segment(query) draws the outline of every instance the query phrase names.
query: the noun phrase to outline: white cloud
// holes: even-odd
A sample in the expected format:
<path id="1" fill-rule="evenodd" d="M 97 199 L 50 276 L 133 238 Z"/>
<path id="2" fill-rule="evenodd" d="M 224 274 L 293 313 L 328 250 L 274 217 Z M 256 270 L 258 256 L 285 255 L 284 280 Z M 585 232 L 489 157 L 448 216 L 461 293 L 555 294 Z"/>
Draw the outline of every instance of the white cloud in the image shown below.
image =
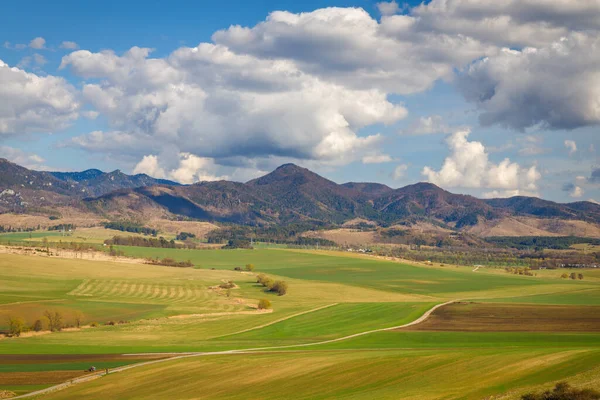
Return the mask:
<path id="1" fill-rule="evenodd" d="M 401 134 L 414 135 L 441 134 L 445 134 L 450 133 L 456 129 L 449 126 L 440 115 L 433 115 L 425 117 L 421 117 L 416 121 L 412 123 L 409 127 L 401 132 Z"/>
<path id="2" fill-rule="evenodd" d="M 487 57 L 474 63 L 460 76 L 459 87 L 467 100 L 476 103 L 482 112 L 479 121 L 485 126 L 496 124 L 519 130 L 535 126 L 545 129 L 571 129 L 600 123 L 600 50 L 600 36 L 589 36 L 573 33 L 546 47 L 539 48 L 526 48 L 520 51 L 506 49 L 494 56 Z"/>
<path id="3" fill-rule="evenodd" d="M 585 192 L 584 191 L 581 187 L 577 186 L 575 186 L 573 190 L 569 195 L 573 198 L 578 198 L 582 197 Z"/>
<path id="4" fill-rule="evenodd" d="M 368 154 L 364 156 L 363 155 L 362 162 L 364 164 L 372 164 L 385 163 L 393 161 L 392 157 L 386 154 L 382 154 L 372 153 L 373 154 Z"/>
<path id="5" fill-rule="evenodd" d="M 23 150 L 7 146 L 1 145 L 0 148 L 0 157 L 5 158 L 12 162 L 30 169 L 39 170 L 43 170 L 48 169 L 44 164 L 44 159 L 37 154 L 23 151 Z"/>
<path id="6" fill-rule="evenodd" d="M 63 41 L 60 46 L 61 49 L 65 49 L 74 50 L 78 49 L 79 47 L 77 43 L 72 41 Z"/>
<path id="7" fill-rule="evenodd" d="M 35 49 L 44 49 L 46 41 L 45 40 L 43 37 L 37 37 L 30 41 L 29 46 L 30 48 Z"/>
<path id="8" fill-rule="evenodd" d="M 482 143 L 468 140 L 469 129 L 456 132 L 448 137 L 447 142 L 450 151 L 439 172 L 427 166 L 423 169 L 422 173 L 428 181 L 441 186 L 451 188 L 478 188 L 499 189 L 503 191 L 490 192 L 494 195 L 514 193 L 535 193 L 537 189 L 537 181 L 542 177 L 535 166 L 525 168 L 516 163 L 512 162 L 507 158 L 496 164 L 489 160 L 487 151 Z"/>
<path id="9" fill-rule="evenodd" d="M 395 0 L 388 2 L 382 2 L 376 3 L 376 6 L 379 11 L 381 15 L 386 16 L 393 15 L 399 12 L 400 8 L 398 4 Z"/>
<path id="10" fill-rule="evenodd" d="M 398 180 L 404 177 L 408 168 L 408 165 L 406 164 L 399 164 L 394 170 L 392 174 L 392 178 L 395 180 Z"/>
<path id="11" fill-rule="evenodd" d="M 153 177 L 174 180 L 181 183 L 188 184 L 203 181 L 211 181 L 228 179 L 228 176 L 217 176 L 213 174 L 216 168 L 214 160 L 207 158 L 199 157 L 189 153 L 179 153 L 179 163 L 176 168 L 166 171 L 160 164 L 160 157 L 155 155 L 145 155 L 142 159 L 135 167 L 133 172 L 136 174 L 140 173 L 144 173 Z"/>
<path id="12" fill-rule="evenodd" d="M 61 68 L 70 67 L 73 72 L 84 77 L 102 79 L 102 83 L 90 83 L 83 86 L 83 96 L 100 112 L 107 116 L 112 126 L 124 132 L 141 157 L 146 146 L 154 153 L 167 144 L 203 157 L 216 158 L 239 156 L 251 158 L 275 155 L 289 158 L 321 160 L 339 164 L 351 162 L 376 149 L 382 139 L 381 135 L 359 136 L 358 131 L 363 127 L 377 123 L 390 124 L 404 117 L 407 111 L 401 106 L 390 103 L 385 92 L 371 89 L 362 90 L 350 88 L 315 77 L 299 69 L 293 62 L 263 59 L 237 54 L 222 46 L 203 43 L 195 48 L 180 48 L 166 59 L 149 59 L 150 49 L 133 48 L 121 57 L 110 51 L 94 53 L 83 50 L 74 52 L 62 59 Z M 70 143 L 93 150 L 116 146 L 102 142 L 103 135 L 95 133 L 93 138 L 78 137 Z M 152 144 L 138 146 L 134 142 Z"/>
<path id="13" fill-rule="evenodd" d="M 78 117 L 79 102 L 78 102 L 76 90 L 62 78 L 51 76 L 42 77 L 15 67 L 12 68 L 0 60 L 0 134 L 21 134 L 33 132 L 50 132 L 63 129 Z"/>
<path id="14" fill-rule="evenodd" d="M 421 29 L 439 32 L 467 35 L 481 41 L 509 47 L 538 46 L 546 46 L 573 31 L 597 31 L 600 27 L 600 2 L 585 0 L 505 0 L 501 1 L 491 0 L 433 0 L 412 9 L 412 14 L 419 19 Z"/>
<path id="15" fill-rule="evenodd" d="M 569 154 L 570 156 L 576 153 L 577 151 L 577 146 L 575 141 L 571 140 L 565 140 L 564 143 L 565 147 L 569 150 Z"/>
<path id="16" fill-rule="evenodd" d="M 573 198 L 578 198 L 582 197 L 585 192 L 583 188 L 581 186 L 571 183 L 566 183 L 565 185 L 564 183 L 562 190 L 566 192 L 569 192 L 569 196 Z M 576 181 L 581 182 L 580 177 L 576 177 Z"/>

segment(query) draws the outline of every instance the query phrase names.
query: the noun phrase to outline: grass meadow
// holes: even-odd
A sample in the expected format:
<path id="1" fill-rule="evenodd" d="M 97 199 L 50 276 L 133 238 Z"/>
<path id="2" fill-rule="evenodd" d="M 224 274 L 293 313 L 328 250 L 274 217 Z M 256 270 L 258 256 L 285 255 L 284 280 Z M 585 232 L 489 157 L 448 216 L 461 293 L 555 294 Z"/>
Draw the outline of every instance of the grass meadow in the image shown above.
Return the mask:
<path id="1" fill-rule="evenodd" d="M 124 354 L 221 351 L 255 349 L 247 353 L 199 356 L 144 366 L 71 387 L 40 398 L 120 398 L 285 398 L 388 398 L 480 398 L 493 395 L 510 396 L 563 379 L 600 388 L 600 383 L 588 377 L 600 369 L 600 335 L 594 315 L 600 315 L 600 282 L 591 271 L 588 279 L 573 281 L 548 272 L 535 277 L 504 274 L 496 270 L 413 265 L 340 252 L 273 249 L 241 250 L 187 250 L 120 247 L 129 257 L 191 259 L 196 268 L 175 268 L 144 264 L 0 254 L 0 330 L 7 329 L 8 316 L 19 316 L 31 324 L 47 310 L 63 314 L 65 324 L 74 325 L 76 315 L 81 315 L 84 328 L 0 340 L 0 389 L 22 393 L 80 376 L 88 362 L 111 368 L 140 360 L 119 358 Z M 420 317 L 434 305 L 455 299 L 473 305 L 479 312 L 442 311 L 443 323 L 431 329 L 383 331 L 329 343 L 319 343 L 367 331 L 402 325 Z M 532 318 L 551 318 L 558 306 L 564 318 L 556 318 L 551 329 L 534 332 L 514 327 L 504 319 L 504 331 L 493 329 L 500 313 L 509 306 L 513 313 L 530 313 Z M 290 291 L 284 296 L 268 293 L 256 283 L 255 272 L 288 282 Z M 255 305 L 264 297 L 274 306 L 270 312 L 258 312 Z M 581 330 L 560 329 L 581 315 Z M 228 293 L 216 286 L 231 280 L 237 285 Z M 249 263 L 256 265 L 254 273 L 233 270 Z M 262 347 L 295 346 L 280 349 L 258 350 Z M 51 361 L 40 364 L 39 356 Z M 94 321 L 100 326 L 87 327 Z"/>

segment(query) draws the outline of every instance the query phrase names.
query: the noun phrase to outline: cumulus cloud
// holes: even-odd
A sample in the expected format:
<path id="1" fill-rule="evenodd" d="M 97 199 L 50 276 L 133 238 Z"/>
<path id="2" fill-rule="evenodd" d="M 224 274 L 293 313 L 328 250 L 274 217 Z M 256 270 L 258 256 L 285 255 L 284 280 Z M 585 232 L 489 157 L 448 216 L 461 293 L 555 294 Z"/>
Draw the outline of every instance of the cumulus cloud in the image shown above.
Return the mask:
<path id="1" fill-rule="evenodd" d="M 41 170 L 48 169 L 44 164 L 44 159 L 40 156 L 34 153 L 24 151 L 20 149 L 15 148 L 8 146 L 2 145 L 0 148 L 0 157 L 4 158 L 10 161 L 30 169 Z"/>
<path id="2" fill-rule="evenodd" d="M 565 140 L 564 143 L 565 147 L 569 150 L 569 154 L 570 156 L 576 153 L 577 151 L 577 146 L 575 141 L 571 140 Z"/>
<path id="3" fill-rule="evenodd" d="M 62 58 L 61 68 L 70 68 L 75 73 L 86 78 L 99 78 L 103 82 L 84 84 L 82 91 L 84 98 L 109 119 L 112 125 L 125 134 L 129 143 L 126 147 L 141 152 L 147 142 L 154 152 L 167 143 L 202 157 L 221 158 L 236 156 L 251 157 L 275 156 L 328 161 L 332 163 L 348 163 L 372 151 L 381 141 L 381 135 L 359 136 L 358 131 L 363 127 L 377 123 L 390 124 L 404 117 L 407 111 L 401 106 L 390 103 L 385 92 L 373 89 L 354 89 L 321 79 L 303 71 L 290 61 L 265 59 L 235 53 L 223 46 L 204 43 L 194 48 L 180 48 L 165 59 L 149 58 L 151 49 L 133 48 L 121 56 L 109 51 L 94 53 L 84 50 L 76 51 Z M 95 132 L 92 137 L 77 137 L 70 143 L 89 149 L 117 148 L 112 142 L 116 135 Z M 142 144 L 138 149 L 135 142 Z"/>
<path id="4" fill-rule="evenodd" d="M 481 110 L 480 123 L 485 126 L 496 124 L 519 130 L 535 126 L 547 129 L 571 129 L 600 123 L 600 36 L 590 36 L 573 33 L 546 47 L 517 50 L 505 49 L 496 55 L 487 57 L 475 62 L 461 74 L 457 84 L 467 100 L 477 104 Z"/>
<path id="5" fill-rule="evenodd" d="M 59 47 L 62 49 L 75 50 L 79 48 L 78 44 L 76 42 L 70 41 L 63 41 Z"/>
<path id="6" fill-rule="evenodd" d="M 11 67 L 0 60 L 0 134 L 20 134 L 34 132 L 51 132 L 65 128 L 78 117 L 78 110 L 80 106 L 76 90 L 62 78 L 51 76 L 39 76 L 15 67 Z"/>
<path id="7" fill-rule="evenodd" d="M 27 56 L 22 58 L 17 67 L 22 68 L 24 68 L 29 67 L 33 65 L 35 67 L 41 67 L 47 63 L 47 62 L 46 58 L 42 55 L 36 53 L 31 56 Z"/>
<path id="8" fill-rule="evenodd" d="M 46 41 L 45 40 L 43 37 L 37 37 L 30 41 L 29 46 L 30 48 L 35 49 L 44 49 Z"/>
<path id="9" fill-rule="evenodd" d="M 404 164 L 399 164 L 394 170 L 391 175 L 394 180 L 398 180 L 404 177 L 408 169 L 408 165 Z"/>
<path id="10" fill-rule="evenodd" d="M 597 31 L 600 27 L 600 2 L 585 0 L 505 0 L 501 1 L 491 0 L 433 0 L 412 9 L 412 14 L 419 19 L 421 29 L 441 32 L 467 35 L 481 41 L 507 47 L 546 46 L 573 31 Z"/>
<path id="11" fill-rule="evenodd" d="M 450 133 L 456 129 L 448 125 L 441 116 L 437 115 L 430 115 L 432 116 L 421 117 L 416 121 L 415 121 L 406 129 L 400 132 L 402 133 L 400 134 L 415 135 L 439 134 L 438 133 L 446 134 Z"/>
<path id="12" fill-rule="evenodd" d="M 573 198 L 578 198 L 582 197 L 585 192 L 581 187 L 572 183 L 566 183 L 565 185 L 564 183 L 562 190 L 566 192 L 569 192 L 569 196 Z"/>
<path id="13" fill-rule="evenodd" d="M 395 15 L 384 17 L 379 23 L 361 8 L 335 8 L 331 7 L 298 14 L 282 11 L 272 12 L 266 20 L 253 27 L 234 26 L 213 34 L 213 40 L 216 44 L 225 46 L 234 52 L 262 58 L 293 61 L 303 72 L 349 87 L 364 89 L 376 89 L 392 93 L 405 94 L 420 92 L 429 88 L 439 79 L 449 79 L 453 76 L 454 68 L 466 65 L 474 59 L 495 51 L 492 47 L 482 45 L 477 41 L 463 35 L 448 35 L 443 33 L 422 31 L 418 27 L 418 19 L 407 15 Z"/>
<path id="14" fill-rule="evenodd" d="M 145 155 L 142 159 L 135 167 L 133 172 L 137 174 L 141 172 L 156 178 L 170 179 L 185 184 L 189 184 L 202 181 L 211 181 L 228 179 L 228 176 L 217 176 L 213 174 L 216 169 L 215 161 L 209 158 L 199 157 L 189 153 L 182 153 L 178 154 L 179 162 L 176 168 L 169 170 L 165 170 L 160 164 L 159 156 L 155 155 Z"/>
<path id="15" fill-rule="evenodd" d="M 390 155 L 384 154 L 380 154 L 372 153 L 364 156 L 363 155 L 362 162 L 364 164 L 372 164 L 385 163 L 393 161 L 392 157 Z"/>
<path id="16" fill-rule="evenodd" d="M 376 6 L 381 15 L 386 16 L 393 15 L 399 12 L 400 8 L 397 2 L 396 1 L 392 1 L 390 2 L 382 2 L 376 3 Z"/>
<path id="17" fill-rule="evenodd" d="M 507 158 L 497 164 L 490 161 L 485 146 L 480 142 L 468 140 L 469 129 L 456 132 L 448 137 L 446 142 L 450 151 L 439 172 L 428 166 L 422 170 L 423 176 L 430 182 L 444 187 L 455 188 L 478 188 L 497 189 L 493 192 L 489 192 L 487 196 L 508 196 L 520 194 L 534 194 L 537 190 L 537 181 L 542 177 L 535 166 L 525 168 Z"/>

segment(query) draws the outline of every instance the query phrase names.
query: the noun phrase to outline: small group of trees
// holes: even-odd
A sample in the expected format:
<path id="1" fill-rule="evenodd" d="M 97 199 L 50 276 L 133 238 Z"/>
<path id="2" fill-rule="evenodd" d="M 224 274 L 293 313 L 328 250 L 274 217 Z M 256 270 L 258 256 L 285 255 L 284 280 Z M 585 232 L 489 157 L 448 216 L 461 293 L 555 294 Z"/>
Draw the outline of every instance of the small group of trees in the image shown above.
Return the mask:
<path id="1" fill-rule="evenodd" d="M 221 283 L 219 286 L 222 289 L 231 289 L 237 286 L 235 284 L 233 281 L 229 280 L 229 281 Z"/>
<path id="2" fill-rule="evenodd" d="M 567 382 L 559 382 L 551 392 L 550 390 L 540 393 L 530 393 L 526 394 L 521 397 L 522 400 L 600 400 L 600 392 L 590 389 L 582 389 L 582 390 L 571 387 Z"/>
<path id="3" fill-rule="evenodd" d="M 186 232 L 181 232 L 176 236 L 176 240 L 184 241 L 188 239 L 192 239 L 196 238 L 196 235 L 192 233 Z"/>
<path id="4" fill-rule="evenodd" d="M 156 236 L 158 232 L 156 229 L 145 227 L 133 222 L 122 221 L 120 222 L 110 222 L 104 223 L 104 228 L 109 229 L 118 230 L 126 232 L 137 233 L 148 235 Z"/>
<path id="5" fill-rule="evenodd" d="M 259 274 L 257 277 L 257 283 L 258 283 L 265 287 L 268 291 L 277 293 L 280 297 L 286 294 L 288 289 L 288 284 L 284 281 L 279 280 L 275 281 L 264 274 Z"/>
<path id="6" fill-rule="evenodd" d="M 246 264 L 244 268 L 245 271 L 249 271 L 250 272 L 254 271 L 255 267 L 253 264 Z M 242 267 L 237 266 L 239 267 L 234 267 L 234 270 L 237 271 L 242 271 Z"/>
<path id="7" fill-rule="evenodd" d="M 177 261 L 174 259 L 166 257 L 161 259 L 157 258 L 148 258 L 146 261 L 147 264 L 166 266 L 172 267 L 189 268 L 194 267 L 194 264 L 190 260 L 184 261 Z"/>
<path id="8" fill-rule="evenodd" d="M 73 224 L 61 224 L 57 225 L 47 227 L 48 231 L 64 231 L 75 230 L 76 228 L 77 227 Z"/>
<path id="9" fill-rule="evenodd" d="M 132 246 L 141 247 L 164 248 L 179 248 L 184 246 L 176 244 L 174 240 L 167 240 L 163 237 L 157 238 L 148 238 L 136 236 L 115 236 L 111 239 L 107 239 L 104 243 L 111 246 L 113 245 Z"/>
<path id="10" fill-rule="evenodd" d="M 584 278 L 583 274 L 581 273 L 575 273 L 573 272 L 569 274 L 565 273 L 564 272 L 561 276 L 561 278 L 565 279 L 569 278 L 573 280 L 580 279 L 578 280 L 583 280 Z"/>
<path id="11" fill-rule="evenodd" d="M 509 273 L 517 275 L 534 276 L 534 274 L 529 267 L 506 267 L 505 269 L 507 273 Z"/>
<path id="12" fill-rule="evenodd" d="M 22 317 L 8 316 L 8 335 L 11 336 L 19 337 L 22 333 L 30 331 L 39 332 L 44 330 L 42 319 L 38 319 L 30 326 L 28 326 Z M 53 332 L 61 331 L 65 327 L 63 314 L 58 311 L 54 311 L 46 310 L 43 314 L 43 318 L 46 321 L 47 329 Z M 82 313 L 76 312 L 74 318 L 75 326 L 79 328 L 82 323 Z"/>

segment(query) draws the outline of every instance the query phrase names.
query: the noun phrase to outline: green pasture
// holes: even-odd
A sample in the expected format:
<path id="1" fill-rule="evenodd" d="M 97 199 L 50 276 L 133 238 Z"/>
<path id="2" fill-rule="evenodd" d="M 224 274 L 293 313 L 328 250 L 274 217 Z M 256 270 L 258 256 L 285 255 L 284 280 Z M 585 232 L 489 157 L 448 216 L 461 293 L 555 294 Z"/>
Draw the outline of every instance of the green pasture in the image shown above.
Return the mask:
<path id="1" fill-rule="evenodd" d="M 586 384 L 585 374 L 600 369 L 600 334 L 588 333 L 468 332 L 384 331 L 326 344 L 317 343 L 367 331 L 401 325 L 417 319 L 434 305 L 453 299 L 529 304 L 600 305 L 600 283 L 596 271 L 586 272 L 590 279 L 572 281 L 550 273 L 529 277 L 465 267 L 418 266 L 340 252 L 269 249 L 243 250 L 195 250 L 118 247 L 131 257 L 191 260 L 198 268 L 176 268 L 144 264 L 57 258 L 45 256 L 0 255 L 0 329 L 7 329 L 7 316 L 20 316 L 31 325 L 46 310 L 61 312 L 70 325 L 77 313 L 83 314 L 83 323 L 100 322 L 98 327 L 25 337 L 0 339 L 0 354 L 115 354 L 239 350 L 266 347 L 316 344 L 306 347 L 292 347 L 259 354 L 227 354 L 164 362 L 108 376 L 43 398 L 96 398 L 101 391 L 106 398 L 190 398 L 202 393 L 208 398 L 290 398 L 356 398 L 478 398 L 546 384 L 557 379 L 570 378 Z M 256 283 L 256 272 L 287 281 L 289 289 L 285 296 L 277 296 Z M 50 371 L 64 367 L 24 365 L 0 365 L 0 373 Z M 262 297 L 271 300 L 273 311 L 257 313 L 255 307 Z M 214 288 L 230 279 L 238 286 L 229 292 Z M 233 270 L 254 263 L 255 273 Z M 104 322 L 121 320 L 129 322 L 108 327 Z"/>
<path id="2" fill-rule="evenodd" d="M 596 350 L 559 350 L 555 351 L 530 349 L 525 351 L 520 350 L 414 351 L 348 351 L 245 354 L 198 357 L 172 361 L 142 367 L 120 374 L 116 374 L 43 397 L 50 399 L 110 398 L 121 399 L 144 399 L 165 398 L 194 399 L 200 397 L 210 399 L 246 399 L 250 398 L 297 399 L 419 399 L 423 398 L 450 399 L 480 399 L 501 393 L 517 393 L 557 380 L 578 378 L 600 371 L 597 363 L 600 353 Z"/>

